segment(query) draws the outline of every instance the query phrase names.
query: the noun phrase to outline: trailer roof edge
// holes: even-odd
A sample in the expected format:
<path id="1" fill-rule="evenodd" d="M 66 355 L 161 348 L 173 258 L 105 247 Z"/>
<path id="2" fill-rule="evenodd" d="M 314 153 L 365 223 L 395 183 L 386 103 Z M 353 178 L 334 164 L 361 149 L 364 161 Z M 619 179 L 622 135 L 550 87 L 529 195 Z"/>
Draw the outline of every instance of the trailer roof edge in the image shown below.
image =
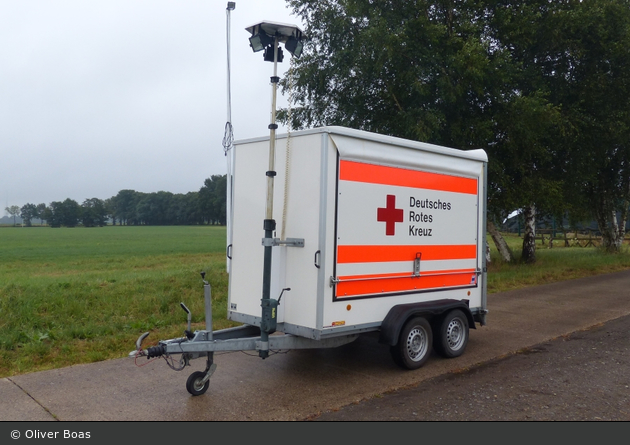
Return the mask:
<path id="1" fill-rule="evenodd" d="M 291 137 L 303 136 L 311 134 L 318 134 L 323 133 L 340 135 L 382 143 L 438 153 L 449 156 L 471 159 L 483 162 L 488 162 L 488 158 L 485 150 L 481 149 L 462 150 L 438 145 L 391 136 L 383 135 L 376 133 L 339 126 L 325 126 L 304 130 L 294 131 L 290 133 Z M 234 141 L 234 145 L 244 144 L 264 141 L 269 140 L 269 136 L 265 136 Z M 288 133 L 276 134 L 276 140 L 287 139 Z"/>

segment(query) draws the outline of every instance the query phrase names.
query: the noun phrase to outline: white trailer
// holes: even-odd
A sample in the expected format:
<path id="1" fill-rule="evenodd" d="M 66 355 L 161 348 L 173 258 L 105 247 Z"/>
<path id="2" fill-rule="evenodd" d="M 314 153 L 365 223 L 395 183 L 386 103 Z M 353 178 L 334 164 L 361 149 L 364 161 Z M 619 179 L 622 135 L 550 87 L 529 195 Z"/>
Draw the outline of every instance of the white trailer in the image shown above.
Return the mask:
<path id="1" fill-rule="evenodd" d="M 229 259 L 228 318 L 243 326 L 212 332 L 209 291 L 206 281 L 206 331 L 190 332 L 190 325 L 184 338 L 162 341 L 156 347 L 141 350 L 142 336 L 131 355 L 152 357 L 182 354 L 181 369 L 193 358 L 207 356 L 207 371 L 192 373 L 186 387 L 194 396 L 205 392 L 214 369 L 213 352 L 221 350 L 257 350 L 263 359 L 276 349 L 335 347 L 352 341 L 365 332 L 380 331 L 380 341 L 390 347 L 394 362 L 406 369 L 420 368 L 434 350 L 444 357 L 456 357 L 464 353 L 470 329 L 486 321 L 486 210 L 487 156 L 483 150 L 465 151 L 340 127 L 323 127 L 276 137 L 276 172 L 267 171 L 270 137 L 236 141 L 234 147 L 233 203 L 227 255 Z M 271 188 L 273 212 L 277 219 L 272 238 L 262 238 L 270 176 L 276 179 Z M 263 249 L 271 251 L 270 271 L 264 271 Z M 271 298 L 260 298 L 267 279 Z"/>

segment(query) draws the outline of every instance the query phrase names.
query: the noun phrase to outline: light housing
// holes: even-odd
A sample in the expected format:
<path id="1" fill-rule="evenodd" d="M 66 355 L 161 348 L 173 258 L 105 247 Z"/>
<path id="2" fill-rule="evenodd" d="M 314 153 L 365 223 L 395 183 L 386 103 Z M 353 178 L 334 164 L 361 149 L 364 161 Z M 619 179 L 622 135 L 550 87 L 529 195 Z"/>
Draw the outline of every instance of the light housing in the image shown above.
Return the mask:
<path id="1" fill-rule="evenodd" d="M 303 41 L 292 36 L 287 39 L 287 40 L 285 44 L 285 48 L 294 56 L 298 58 L 299 58 L 302 52 L 303 46 Z"/>
<path id="2" fill-rule="evenodd" d="M 250 44 L 254 52 L 258 52 L 262 50 L 269 45 L 273 43 L 273 37 L 269 36 L 264 31 L 260 31 L 253 35 L 249 38 Z"/>
<path id="3" fill-rule="evenodd" d="M 274 45 L 270 45 L 265 48 L 264 57 L 264 61 L 274 62 Z M 277 60 L 278 63 L 282 63 L 284 55 L 281 47 L 278 47 Z"/>
<path id="4" fill-rule="evenodd" d="M 251 33 L 250 44 L 254 52 L 258 52 L 273 44 L 275 39 L 280 43 L 284 43 L 286 49 L 294 56 L 299 58 L 302 52 L 303 46 L 303 41 L 307 37 L 300 28 L 294 25 L 268 21 L 264 21 L 247 27 L 246 30 Z M 272 61 L 269 56 L 264 56 L 266 61 Z M 280 55 L 277 61 L 281 61 Z"/>

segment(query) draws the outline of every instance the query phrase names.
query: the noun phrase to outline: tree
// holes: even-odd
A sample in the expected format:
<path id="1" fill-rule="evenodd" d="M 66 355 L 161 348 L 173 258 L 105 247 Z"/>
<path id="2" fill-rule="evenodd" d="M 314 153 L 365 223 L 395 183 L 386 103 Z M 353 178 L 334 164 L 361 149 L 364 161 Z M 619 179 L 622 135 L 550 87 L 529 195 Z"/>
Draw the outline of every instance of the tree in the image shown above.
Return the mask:
<path id="1" fill-rule="evenodd" d="M 170 224 L 169 219 L 169 210 L 172 204 L 173 196 L 171 192 L 160 191 L 156 193 L 143 194 L 136 206 L 136 212 L 139 224 L 154 225 L 165 225 Z"/>
<path id="2" fill-rule="evenodd" d="M 487 149 L 490 160 L 493 165 L 492 172 L 501 171 L 490 178 L 490 213 L 498 220 L 497 213 L 502 220 L 511 209 L 522 209 L 525 225 L 521 261 L 528 263 L 536 262 L 535 226 L 537 213 L 550 214 L 562 206 L 562 179 L 557 173 L 558 158 L 556 148 L 561 130 L 560 111 L 536 90 L 531 93 L 523 92 L 496 107 L 501 110 L 495 114 L 497 129 L 494 143 L 490 144 Z"/>
<path id="3" fill-rule="evenodd" d="M 292 110 L 291 128 L 302 128 L 321 125 L 341 125 L 416 140 L 430 141 L 463 149 L 484 146 L 492 135 L 483 114 L 488 103 L 488 89 L 494 86 L 490 80 L 497 74 L 502 63 L 499 53 L 492 59 L 487 57 L 487 44 L 479 38 L 483 27 L 474 1 L 457 2 L 395 1 L 368 2 L 357 0 L 342 1 L 290 0 L 294 12 L 302 17 L 307 24 L 308 42 L 300 59 L 295 62 L 293 96 L 297 107 Z M 279 119 L 286 119 L 286 110 L 279 114 Z M 287 88 L 287 78 L 281 82 Z"/>
<path id="4" fill-rule="evenodd" d="M 320 125 L 341 125 L 465 149 L 472 147 L 486 149 L 489 156 L 489 221 L 499 222 L 510 212 L 520 209 L 527 220 L 522 259 L 527 262 L 535 262 L 535 215 L 561 216 L 583 214 L 586 205 L 597 219 L 607 249 L 618 251 L 625 229 L 630 203 L 630 9 L 628 0 L 552 1 L 545 0 L 437 1 L 339 1 L 289 0 L 294 12 L 306 21 L 309 41 L 293 71 L 291 129 Z M 285 109 L 278 115 L 285 123 L 288 115 Z M 283 78 L 282 85 L 286 89 L 290 82 Z"/>
<path id="5" fill-rule="evenodd" d="M 63 203 L 58 201 L 52 201 L 46 209 L 44 216 L 48 223 L 50 227 L 55 228 L 60 228 L 62 224 L 64 210 Z"/>
<path id="6" fill-rule="evenodd" d="M 219 224 L 224 225 L 226 222 L 226 207 L 227 175 L 213 175 L 204 181 L 204 184 L 198 192 L 199 206 L 203 219 L 210 224 Z"/>
<path id="7" fill-rule="evenodd" d="M 588 205 L 598 224 L 605 249 L 611 252 L 619 252 L 624 235 L 630 203 L 630 6 L 627 0 L 594 0 L 587 2 L 573 2 L 574 8 L 561 17 L 565 51 L 563 52 L 554 74 L 556 100 L 563 103 L 565 112 L 572 122 L 573 131 L 566 151 L 573 161 L 566 167 L 567 186 L 565 194 L 576 209 Z"/>
<path id="8" fill-rule="evenodd" d="M 198 192 L 190 192 L 184 195 L 185 209 L 185 218 L 186 224 L 203 224 L 203 218 L 200 207 L 200 201 Z"/>
<path id="9" fill-rule="evenodd" d="M 20 208 L 16 206 L 6 208 L 6 212 L 15 211 L 15 216 L 22 212 L 25 223 L 29 225 L 31 219 L 37 217 L 48 222 L 49 226 L 56 228 L 63 226 L 74 227 L 81 222 L 86 228 L 107 225 L 107 218 L 111 217 L 115 226 L 117 219 L 120 224 L 172 225 L 195 224 L 226 224 L 226 175 L 214 175 L 204 182 L 201 192 L 191 192 L 184 194 L 174 194 L 170 192 L 142 193 L 127 189 L 119 191 L 117 195 L 105 200 L 97 198 L 86 199 L 81 205 L 69 198 L 62 202 L 53 200 L 48 207 L 43 203 L 38 205 L 28 204 Z"/>
<path id="10" fill-rule="evenodd" d="M 42 222 L 42 223 L 46 220 L 45 216 L 47 207 L 46 204 L 42 203 L 41 203 L 37 205 L 37 216 Z"/>
<path id="11" fill-rule="evenodd" d="M 14 206 L 6 207 L 5 206 L 5 211 L 11 216 L 13 216 L 14 222 L 14 227 L 16 224 L 16 217 L 20 215 L 20 211 L 21 211 L 20 207 L 16 205 L 12 205 Z"/>
<path id="12" fill-rule="evenodd" d="M 107 212 L 104 201 L 97 198 L 93 198 L 89 199 L 86 199 L 81 206 L 81 221 L 85 227 L 101 227 L 106 224 Z"/>
<path id="13" fill-rule="evenodd" d="M 497 120 L 497 143 L 488 147 L 489 156 L 493 165 L 492 170 L 500 180 L 490 188 L 490 194 L 497 194 L 500 209 L 520 209 L 525 221 L 525 234 L 523 239 L 522 260 L 529 263 L 535 262 L 535 223 L 538 214 L 561 217 L 568 209 L 563 191 L 565 182 L 564 168 L 569 159 L 563 149 L 568 131 L 571 126 L 569 119 L 563 113 L 563 104 L 555 100 L 556 85 L 554 79 L 566 48 L 562 34 L 564 25 L 560 19 L 575 7 L 575 2 L 550 2 L 545 0 L 511 1 L 502 0 L 487 2 L 487 26 L 486 36 L 492 43 L 492 48 L 502 51 L 510 63 L 506 65 L 508 69 L 506 95 L 494 99 L 499 108 L 495 115 Z"/>
<path id="14" fill-rule="evenodd" d="M 112 225 L 116 226 L 117 216 L 114 197 L 112 197 L 105 200 L 104 203 L 105 208 L 106 216 L 112 219 Z"/>
<path id="15" fill-rule="evenodd" d="M 309 40 L 300 59 L 295 62 L 292 85 L 296 108 L 292 110 L 290 127 L 301 128 L 318 125 L 340 125 L 462 149 L 485 148 L 490 154 L 517 151 L 526 144 L 518 136 L 520 121 L 517 115 L 523 110 L 535 117 L 528 128 L 553 112 L 535 92 L 525 94 L 514 85 L 516 79 L 524 84 L 523 73 L 506 46 L 499 44 L 490 29 L 492 13 L 483 2 L 471 0 L 456 2 L 414 1 L 399 2 L 395 1 L 368 2 L 356 0 L 340 1 L 290 0 L 293 11 L 305 19 Z M 505 166 L 490 159 L 489 202 L 493 215 L 510 213 L 521 201 L 533 202 L 532 198 L 514 200 L 519 185 L 514 183 L 514 175 L 505 174 Z M 504 243 L 499 232 L 495 230 L 493 238 L 508 262 L 512 260 L 510 249 L 500 249 Z M 279 119 L 286 121 L 287 111 L 279 112 Z M 288 88 L 288 80 L 283 78 L 282 86 Z"/>
<path id="16" fill-rule="evenodd" d="M 170 208 L 169 207 L 168 218 L 169 224 L 183 225 L 185 224 L 189 225 L 203 223 L 199 209 L 198 192 L 190 192 L 186 194 L 177 194 L 173 195 Z"/>
<path id="17" fill-rule="evenodd" d="M 624 234 L 630 195 L 629 117 L 630 111 L 629 87 L 630 81 L 630 6 L 627 0 L 606 0 L 550 2 L 545 0 L 495 1 L 487 3 L 491 19 L 491 39 L 509 52 L 523 74 L 514 88 L 529 95 L 535 91 L 542 92 L 544 100 L 555 109 L 556 132 L 549 128 L 537 133 L 542 136 L 553 166 L 540 175 L 540 167 L 529 178 L 542 177 L 539 190 L 534 196 L 547 198 L 551 195 L 562 198 L 547 201 L 545 211 L 555 209 L 556 217 L 568 212 L 570 220 L 583 219 L 586 212 L 596 217 L 607 250 L 618 251 Z M 533 219 L 534 211 L 543 206 L 533 202 L 519 207 Z M 533 240 L 526 232 L 523 253 L 526 258 Z M 536 136 L 536 129 L 551 122 L 541 117 L 539 124 L 526 131 Z"/>
<path id="18" fill-rule="evenodd" d="M 140 198 L 140 194 L 133 190 L 125 189 L 118 192 L 116 196 L 112 198 L 114 211 L 118 217 L 121 225 L 127 225 L 131 222 L 135 221 L 136 217 L 136 205 Z"/>
<path id="19" fill-rule="evenodd" d="M 74 200 L 68 198 L 61 203 L 63 207 L 62 224 L 63 225 L 70 228 L 75 227 L 78 225 L 82 215 L 82 210 L 80 205 Z"/>
<path id="20" fill-rule="evenodd" d="M 505 240 L 501 235 L 492 220 L 488 218 L 487 225 L 487 229 L 491 236 L 503 261 L 508 262 L 513 262 L 513 253 L 511 249 Z"/>
<path id="21" fill-rule="evenodd" d="M 31 203 L 27 203 L 20 209 L 21 215 L 20 215 L 27 227 L 32 227 L 32 219 L 38 217 L 38 213 L 37 206 Z"/>

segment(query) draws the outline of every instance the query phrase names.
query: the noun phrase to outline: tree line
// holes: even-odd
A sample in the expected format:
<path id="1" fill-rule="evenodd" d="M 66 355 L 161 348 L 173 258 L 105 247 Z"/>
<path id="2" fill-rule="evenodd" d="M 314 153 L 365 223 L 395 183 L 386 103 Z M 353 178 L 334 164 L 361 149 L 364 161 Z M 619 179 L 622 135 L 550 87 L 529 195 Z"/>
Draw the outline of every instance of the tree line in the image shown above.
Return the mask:
<path id="1" fill-rule="evenodd" d="M 281 82 L 285 92 L 291 84 L 291 110 L 281 110 L 278 118 L 294 129 L 323 125 L 339 125 L 463 149 L 484 148 L 488 155 L 488 229 L 507 261 L 513 258 L 496 227 L 513 210 L 520 210 L 525 220 L 522 261 L 535 262 L 535 220 L 543 215 L 575 221 L 596 220 L 608 251 L 618 251 L 624 236 L 630 202 L 630 2 L 626 0 L 470 0 L 448 1 L 408 0 L 287 0 L 296 15 L 302 17 L 308 39 L 300 58 L 293 60 L 294 68 Z"/>
<path id="2" fill-rule="evenodd" d="M 32 226 L 33 220 L 39 219 L 51 227 L 75 227 L 81 225 L 85 227 L 102 227 L 110 221 L 113 225 L 183 225 L 216 224 L 224 225 L 226 221 L 226 175 L 212 175 L 197 192 L 191 192 L 184 194 L 175 194 L 164 191 L 145 193 L 127 189 L 121 190 L 114 196 L 104 200 L 97 198 L 85 199 L 81 205 L 75 200 L 68 198 L 63 201 L 54 201 L 47 205 L 43 203 L 39 204 L 28 203 L 21 207 L 12 206 L 5 209 L 13 218 L 21 217 L 25 226 Z"/>

